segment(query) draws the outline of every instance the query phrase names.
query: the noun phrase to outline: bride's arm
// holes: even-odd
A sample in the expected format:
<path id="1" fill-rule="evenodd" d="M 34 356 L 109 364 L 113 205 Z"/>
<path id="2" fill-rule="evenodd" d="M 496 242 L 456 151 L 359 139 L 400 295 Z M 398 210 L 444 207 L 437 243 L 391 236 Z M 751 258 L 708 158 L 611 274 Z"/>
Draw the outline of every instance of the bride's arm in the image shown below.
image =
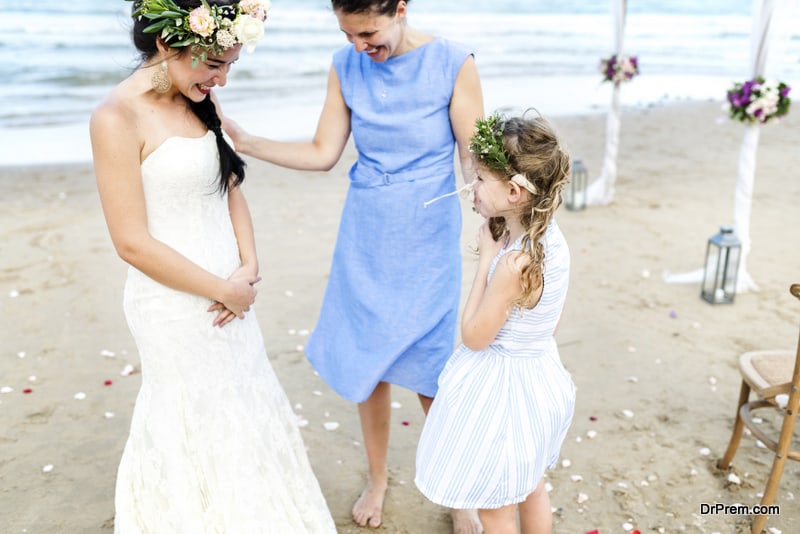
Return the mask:
<path id="1" fill-rule="evenodd" d="M 224 305 L 241 318 L 255 299 L 255 289 L 250 285 L 258 280 L 255 276 L 239 280 L 226 280 L 216 276 L 197 265 L 170 247 L 152 237 L 148 231 L 146 210 L 140 170 L 141 144 L 134 126 L 135 122 L 119 103 L 105 103 L 96 110 L 90 121 L 90 129 L 95 173 L 102 206 L 111 238 L 117 252 L 122 259 L 151 278 L 173 289 L 207 297 Z"/>
<path id="2" fill-rule="evenodd" d="M 255 276 L 257 281 L 261 281 L 257 274 L 259 269 L 252 220 L 248 205 L 240 187 L 232 187 L 228 192 L 228 199 L 229 211 L 233 228 L 238 244 L 241 266 L 230 276 L 229 281 L 240 278 L 249 279 Z M 224 326 L 234 319 L 235 314 L 219 302 L 209 307 L 209 311 L 219 311 L 213 322 L 214 326 Z"/>

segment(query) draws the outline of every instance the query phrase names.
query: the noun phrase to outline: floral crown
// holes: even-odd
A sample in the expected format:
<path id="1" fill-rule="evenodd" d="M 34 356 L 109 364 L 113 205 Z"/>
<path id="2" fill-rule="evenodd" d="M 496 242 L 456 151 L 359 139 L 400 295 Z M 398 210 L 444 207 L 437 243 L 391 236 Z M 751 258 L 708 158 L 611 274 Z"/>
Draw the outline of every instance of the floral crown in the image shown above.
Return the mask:
<path id="1" fill-rule="evenodd" d="M 469 150 L 485 165 L 493 170 L 500 171 L 509 176 L 510 180 L 527 190 L 532 194 L 537 194 L 536 188 L 525 175 L 514 170 L 510 162 L 510 157 L 504 147 L 504 141 L 505 119 L 499 114 L 495 112 L 484 119 L 477 119 L 474 133 L 470 141 Z"/>
<path id="2" fill-rule="evenodd" d="M 159 33 L 162 40 L 171 47 L 190 47 L 193 54 L 193 67 L 200 61 L 205 61 L 209 55 L 222 55 L 224 51 L 240 43 L 244 45 L 249 53 L 253 51 L 258 40 L 264 35 L 264 22 L 271 4 L 270 0 L 242 0 L 234 5 L 209 5 L 207 0 L 202 0 L 202 5 L 191 10 L 182 9 L 172 0 L 126 0 L 137 2 L 131 16 L 139 20 L 144 18 L 152 22 L 142 30 L 146 33 Z"/>
<path id="3" fill-rule="evenodd" d="M 475 132 L 470 140 L 469 151 L 475 155 L 475 157 L 490 168 L 494 170 L 509 172 L 510 168 L 509 157 L 504 148 L 504 136 L 503 136 L 505 121 L 498 113 L 493 113 L 484 119 L 477 119 L 475 125 Z"/>

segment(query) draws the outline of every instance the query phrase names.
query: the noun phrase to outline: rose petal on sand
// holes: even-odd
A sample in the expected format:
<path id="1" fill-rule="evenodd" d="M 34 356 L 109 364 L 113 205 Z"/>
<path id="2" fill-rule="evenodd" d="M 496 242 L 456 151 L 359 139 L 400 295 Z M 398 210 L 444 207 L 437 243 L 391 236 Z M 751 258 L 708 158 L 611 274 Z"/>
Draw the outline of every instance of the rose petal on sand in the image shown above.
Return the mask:
<path id="1" fill-rule="evenodd" d="M 297 334 L 297 330 L 295 329 L 289 329 L 287 333 L 290 335 L 295 335 Z"/>
<path id="2" fill-rule="evenodd" d="M 624 409 L 623 411 L 622 409 L 622 414 L 627 418 L 633 418 L 634 416 L 634 412 L 628 409 Z"/>
<path id="3" fill-rule="evenodd" d="M 626 349 L 631 353 L 635 353 L 637 349 L 636 348 L 635 346 L 630 346 Z"/>
<path id="4" fill-rule="evenodd" d="M 308 420 L 303 417 L 299 416 L 298 415 L 297 422 L 297 426 L 301 428 L 308 426 L 309 422 Z"/>
<path id="5" fill-rule="evenodd" d="M 783 409 L 787 406 L 789 398 L 789 394 L 777 394 L 774 399 L 778 406 Z"/>
<path id="6" fill-rule="evenodd" d="M 741 480 L 738 476 L 733 473 L 729 473 L 727 477 L 728 481 L 734 484 L 740 485 L 741 484 Z"/>
<path id="7" fill-rule="evenodd" d="M 322 396 L 322 392 L 318 390 L 314 390 L 313 392 L 312 390 L 312 394 L 316 396 Z"/>
<path id="8" fill-rule="evenodd" d="M 104 412 L 104 416 L 106 419 L 110 419 L 114 417 L 115 416 L 114 412 Z"/>
<path id="9" fill-rule="evenodd" d="M 294 407 L 296 411 L 297 410 L 302 410 L 303 406 L 301 403 L 296 403 Z"/>
<path id="10" fill-rule="evenodd" d="M 410 424 L 410 422 L 406 420 L 404 420 L 403 422 L 402 420 L 402 425 L 405 426 L 409 426 Z"/>
<path id="11" fill-rule="evenodd" d="M 634 383 L 638 383 L 638 378 L 635 376 L 628 376 L 627 378 L 626 376 L 626 381 L 629 382 Z"/>
<path id="12" fill-rule="evenodd" d="M 22 390 L 23 395 L 24 394 L 29 394 L 33 392 L 34 391 L 30 388 L 26 388 Z"/>
<path id="13" fill-rule="evenodd" d="M 580 443 L 582 442 L 582 438 L 581 436 L 577 436 L 575 439 L 576 443 Z"/>
<path id="14" fill-rule="evenodd" d="M 633 529 L 633 525 L 630 523 L 627 522 L 622 524 L 622 528 L 626 531 L 630 531 Z"/>
<path id="15" fill-rule="evenodd" d="M 54 465 L 52 464 L 47 464 L 42 467 L 42 472 L 44 473 L 48 473 L 52 471 L 54 469 Z"/>
<path id="16" fill-rule="evenodd" d="M 304 336 L 308 336 L 310 332 L 308 329 L 302 329 L 297 331 L 298 335 Z"/>
<path id="17" fill-rule="evenodd" d="M 293 291 L 289 290 L 286 290 L 285 293 L 286 296 L 289 297 L 293 297 L 294 295 Z"/>
<path id="18" fill-rule="evenodd" d="M 776 528 L 772 527 L 771 526 L 768 530 L 770 534 L 782 534 L 782 531 Z"/>
<path id="19" fill-rule="evenodd" d="M 549 482 L 545 482 L 545 489 L 548 493 L 552 491 L 553 489 L 553 485 Z"/>
<path id="20" fill-rule="evenodd" d="M 325 422 L 323 425 L 326 430 L 331 431 L 335 430 L 339 428 L 340 424 L 337 422 L 329 421 L 331 422 Z"/>
<path id="21" fill-rule="evenodd" d="M 579 493 L 577 497 L 576 501 L 578 504 L 582 504 L 586 502 L 589 498 L 587 494 L 583 493 Z"/>
<path id="22" fill-rule="evenodd" d="M 36 382 L 37 378 L 35 375 L 32 375 L 27 378 L 27 380 L 30 382 Z"/>
<path id="23" fill-rule="evenodd" d="M 586 436 L 590 439 L 594 439 L 597 435 L 597 432 L 593 430 L 590 430 L 586 432 Z"/>
<path id="24" fill-rule="evenodd" d="M 650 278 L 651 274 L 651 272 L 647 269 L 643 269 L 641 273 L 642 278 L 646 279 Z"/>
<path id="25" fill-rule="evenodd" d="M 575 474 L 570 477 L 573 482 L 580 482 L 584 479 L 583 478 L 581 475 Z"/>
<path id="26" fill-rule="evenodd" d="M 21 359 L 25 358 L 26 357 L 26 353 L 25 351 L 21 351 L 17 353 L 17 356 Z"/>
<path id="27" fill-rule="evenodd" d="M 8 386 L 2 386 L 4 387 L 0 388 L 0 393 L 2 393 L 4 394 L 13 392 L 13 388 L 12 388 Z"/>
<path id="28" fill-rule="evenodd" d="M 571 465 L 571 461 L 568 459 L 564 459 L 563 461 L 562 459 L 561 466 L 564 468 L 569 468 Z"/>
<path id="29" fill-rule="evenodd" d="M 394 402 L 391 402 L 391 407 L 396 409 L 402 407 L 402 404 L 396 401 L 392 401 Z"/>
<path id="30" fill-rule="evenodd" d="M 298 352 L 302 352 L 304 350 L 304 346 L 299 344 L 297 346 L 296 344 L 295 350 Z"/>
<path id="31" fill-rule="evenodd" d="M 111 386 L 113 384 L 112 380 L 105 380 L 104 383 L 105 386 Z"/>
<path id="32" fill-rule="evenodd" d="M 711 452 L 709 448 L 705 447 L 704 447 L 699 450 L 700 455 L 705 456 L 709 456 Z"/>
<path id="33" fill-rule="evenodd" d="M 104 349 L 100 351 L 100 355 L 102 356 L 111 358 L 116 356 L 116 355 L 113 351 L 106 349 Z"/>
<path id="34" fill-rule="evenodd" d="M 125 366 L 120 373 L 123 376 L 128 376 L 134 373 L 134 369 L 133 365 L 129 364 L 125 365 Z"/>
<path id="35" fill-rule="evenodd" d="M 79 400 L 83 400 L 85 399 L 87 395 L 83 392 L 79 392 L 74 395 L 74 399 Z"/>
<path id="36" fill-rule="evenodd" d="M 10 299 L 11 298 L 15 298 L 19 296 L 19 291 L 15 290 L 11 290 L 8 295 Z"/>

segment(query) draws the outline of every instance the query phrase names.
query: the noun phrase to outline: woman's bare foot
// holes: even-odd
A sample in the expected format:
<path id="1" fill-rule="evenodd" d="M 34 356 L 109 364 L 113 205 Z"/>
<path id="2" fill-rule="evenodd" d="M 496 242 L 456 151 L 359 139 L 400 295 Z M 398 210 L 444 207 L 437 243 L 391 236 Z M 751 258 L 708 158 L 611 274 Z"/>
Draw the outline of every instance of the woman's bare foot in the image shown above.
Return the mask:
<path id="1" fill-rule="evenodd" d="M 478 515 L 477 510 L 451 509 L 451 516 L 453 524 L 453 530 L 454 534 L 483 534 L 483 528 Z"/>
<path id="2" fill-rule="evenodd" d="M 387 489 L 387 479 L 373 481 L 369 479 L 366 487 L 352 508 L 352 516 L 355 522 L 362 527 L 367 526 L 374 528 L 380 527 L 382 520 L 381 516 L 385 493 Z"/>

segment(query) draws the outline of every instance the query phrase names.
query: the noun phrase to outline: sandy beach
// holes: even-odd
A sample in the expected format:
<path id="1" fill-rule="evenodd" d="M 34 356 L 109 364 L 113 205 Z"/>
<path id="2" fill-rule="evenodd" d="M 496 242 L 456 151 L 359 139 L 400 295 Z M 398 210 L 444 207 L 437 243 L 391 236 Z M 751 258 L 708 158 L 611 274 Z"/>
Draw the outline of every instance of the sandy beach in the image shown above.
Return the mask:
<path id="1" fill-rule="evenodd" d="M 623 110 L 616 198 L 611 205 L 572 212 L 562 208 L 557 217 L 572 250 L 572 273 L 567 305 L 558 336 L 562 359 L 578 387 L 576 414 L 558 467 L 548 473 L 556 533 L 720 533 L 747 532 L 748 516 L 701 514 L 701 503 L 757 505 L 773 456 L 745 435 L 732 469 L 742 482 L 735 484 L 714 467 L 727 446 L 739 391 L 738 354 L 755 348 L 796 348 L 800 303 L 788 294 L 790 283 L 800 282 L 800 250 L 797 246 L 800 197 L 800 115 L 761 128 L 751 223 L 752 249 L 746 264 L 760 291 L 737 295 L 733 305 L 712 306 L 699 298 L 699 284 L 667 284 L 661 276 L 701 268 L 708 237 L 733 220 L 733 198 L 743 126 L 722 119 L 721 102 L 686 102 Z M 0 168 L 0 388 L 0 530 L 4 533 L 110 533 L 113 529 L 115 476 L 140 381 L 137 352 L 123 316 L 121 299 L 126 267 L 115 254 L 104 223 L 90 164 Z M 351 147 L 331 173 L 295 172 L 250 160 L 246 192 L 253 214 L 263 278 L 256 307 L 270 358 L 297 413 L 309 454 L 341 534 L 364 532 L 350 520 L 350 508 L 365 482 L 366 464 L 356 407 L 338 397 L 313 371 L 302 352 L 322 299 L 353 152 Z M 451 530 L 447 512 L 427 502 L 414 486 L 414 453 L 424 417 L 414 394 L 395 387 L 390 458 L 390 481 L 380 533 L 445 534 Z M 593 177 L 599 174 L 604 148 L 605 114 L 552 118 L 574 156 L 583 160 Z M 778 533 L 800 532 L 800 464 L 788 462 L 776 501 L 782 512 L 766 522 Z M 480 220 L 463 201 L 464 298 L 476 265 L 469 249 Z M 340 423 L 336 430 L 325 430 L 325 422 Z"/>

